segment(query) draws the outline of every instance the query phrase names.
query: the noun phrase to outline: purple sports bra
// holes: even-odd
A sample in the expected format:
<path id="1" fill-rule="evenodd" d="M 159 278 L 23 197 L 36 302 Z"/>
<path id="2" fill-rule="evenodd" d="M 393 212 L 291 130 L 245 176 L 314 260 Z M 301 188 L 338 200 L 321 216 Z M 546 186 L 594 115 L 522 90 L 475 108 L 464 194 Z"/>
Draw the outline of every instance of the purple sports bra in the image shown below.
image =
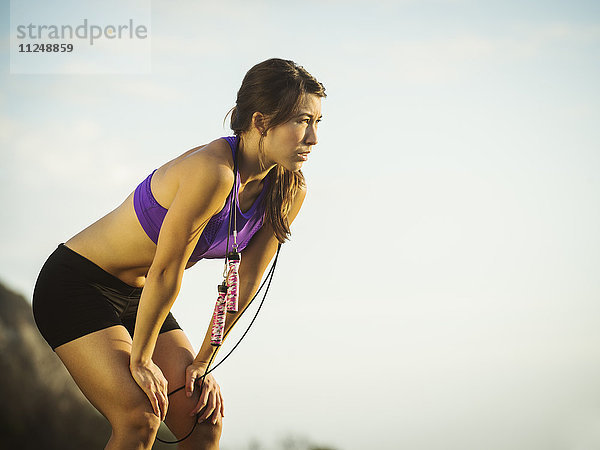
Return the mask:
<path id="1" fill-rule="evenodd" d="M 189 262 L 195 262 L 203 258 L 209 259 L 224 258 L 226 254 L 226 250 L 229 222 L 228 218 L 231 204 L 231 197 L 234 192 L 233 188 L 222 210 L 213 216 L 206 225 L 190 258 Z M 168 210 L 157 202 L 151 191 L 151 179 L 156 169 L 138 185 L 134 193 L 134 208 L 140 224 L 150 239 L 156 244 L 162 223 Z M 254 234 L 259 230 L 263 223 L 265 207 L 262 201 L 266 194 L 267 184 L 267 178 L 263 182 L 263 188 L 258 197 L 248 211 L 242 212 L 239 207 L 238 195 L 240 183 L 240 177 L 238 171 L 235 182 L 235 188 L 237 215 L 237 233 L 238 251 L 242 251 L 247 245 Z M 235 136 L 223 137 L 230 145 L 234 161 L 238 145 L 239 138 Z M 229 238 L 230 251 L 233 241 L 232 234 Z M 233 217 L 231 226 L 233 227 Z"/>

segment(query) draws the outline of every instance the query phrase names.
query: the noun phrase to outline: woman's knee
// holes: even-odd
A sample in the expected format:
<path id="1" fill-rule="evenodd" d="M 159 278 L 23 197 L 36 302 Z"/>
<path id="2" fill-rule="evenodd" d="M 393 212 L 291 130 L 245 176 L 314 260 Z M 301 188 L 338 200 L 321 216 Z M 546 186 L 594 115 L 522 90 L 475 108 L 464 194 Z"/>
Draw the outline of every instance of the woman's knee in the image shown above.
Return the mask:
<path id="1" fill-rule="evenodd" d="M 161 421 L 157 415 L 153 412 L 148 402 L 148 407 L 142 406 L 130 408 L 126 408 L 109 418 L 112 427 L 115 434 L 127 433 L 128 436 L 135 437 L 142 442 L 154 439 L 155 436 L 160 426 Z"/>
<path id="2" fill-rule="evenodd" d="M 200 437 L 201 441 L 206 442 L 211 442 L 218 443 L 220 439 L 222 431 L 222 419 L 220 415 L 215 425 L 210 420 L 206 420 L 197 424 L 196 431 Z"/>

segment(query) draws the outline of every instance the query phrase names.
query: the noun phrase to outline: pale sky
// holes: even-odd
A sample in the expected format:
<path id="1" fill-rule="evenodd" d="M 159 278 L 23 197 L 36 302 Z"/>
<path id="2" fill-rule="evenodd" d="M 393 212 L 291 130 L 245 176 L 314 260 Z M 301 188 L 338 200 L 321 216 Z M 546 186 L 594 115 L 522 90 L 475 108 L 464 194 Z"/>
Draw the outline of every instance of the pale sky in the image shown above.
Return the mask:
<path id="1" fill-rule="evenodd" d="M 222 445 L 225 450 L 245 449 L 252 438 L 270 450 L 288 433 L 340 449 L 481 450 L 585 450 L 600 447 L 600 144 L 600 3 L 589 1 L 494 1 L 453 0 L 257 2 L 152 1 L 150 12 L 143 1 L 126 4 L 151 18 L 151 71 L 144 74 L 10 74 L 9 1 L 2 1 L 0 122 L 2 230 L 0 280 L 30 299 L 39 268 L 55 247 L 118 205 L 155 168 L 180 153 L 232 132 L 222 124 L 248 68 L 269 57 L 293 58 L 327 87 L 317 147 L 304 167 L 309 192 L 290 241 L 283 246 L 274 281 L 260 316 L 244 342 L 214 374 L 223 389 L 227 409 Z M 223 262 L 203 260 L 187 272 L 173 312 L 197 349 L 209 322 Z M 61 17 L 65 24 L 72 16 L 67 8 Z M 96 21 L 108 17 L 99 6 Z M 238 337 L 250 317 L 238 327 Z M 41 8 L 48 2 L 30 1 Z"/>

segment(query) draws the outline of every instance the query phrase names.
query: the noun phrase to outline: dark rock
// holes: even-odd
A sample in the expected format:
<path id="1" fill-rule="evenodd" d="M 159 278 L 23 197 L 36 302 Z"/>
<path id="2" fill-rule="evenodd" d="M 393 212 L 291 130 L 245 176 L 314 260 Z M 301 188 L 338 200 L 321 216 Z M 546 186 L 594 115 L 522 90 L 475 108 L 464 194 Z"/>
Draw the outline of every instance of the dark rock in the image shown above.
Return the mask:
<path id="1" fill-rule="evenodd" d="M 34 322 L 30 303 L 23 297 L 11 291 L 0 283 L 0 396 L 2 403 L 0 410 L 0 428 L 2 448 L 13 449 L 59 450 L 103 449 L 110 436 L 110 427 L 107 421 L 92 407 L 79 390 L 59 359 L 40 335 Z"/>

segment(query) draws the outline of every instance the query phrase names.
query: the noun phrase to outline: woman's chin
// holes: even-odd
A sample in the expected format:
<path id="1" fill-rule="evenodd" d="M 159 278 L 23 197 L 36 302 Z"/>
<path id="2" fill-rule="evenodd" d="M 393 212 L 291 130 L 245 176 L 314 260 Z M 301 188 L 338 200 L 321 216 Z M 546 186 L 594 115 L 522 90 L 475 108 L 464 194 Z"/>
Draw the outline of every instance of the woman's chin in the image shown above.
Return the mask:
<path id="1" fill-rule="evenodd" d="M 281 166 L 287 170 L 293 172 L 297 172 L 302 169 L 303 163 L 304 162 L 293 162 L 295 163 L 287 164 L 280 164 L 280 166 Z"/>
<path id="2" fill-rule="evenodd" d="M 291 166 L 294 166 L 290 169 L 292 172 L 296 172 L 302 169 L 304 161 L 299 161 L 301 162 L 296 162 Z"/>

